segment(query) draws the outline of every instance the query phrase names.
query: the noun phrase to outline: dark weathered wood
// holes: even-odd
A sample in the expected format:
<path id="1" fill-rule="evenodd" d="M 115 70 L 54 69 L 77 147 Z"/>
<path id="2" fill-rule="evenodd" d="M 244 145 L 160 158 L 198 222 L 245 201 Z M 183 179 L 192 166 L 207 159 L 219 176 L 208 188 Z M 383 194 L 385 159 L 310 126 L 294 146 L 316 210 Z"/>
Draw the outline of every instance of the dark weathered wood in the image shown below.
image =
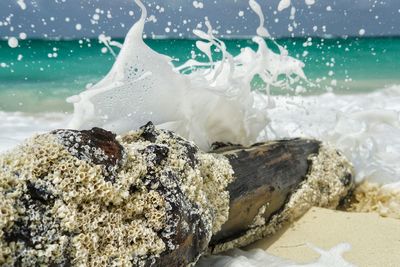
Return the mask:
<path id="1" fill-rule="evenodd" d="M 268 208 L 265 213 L 266 221 L 283 207 L 289 197 L 303 181 L 309 169 L 309 164 L 308 159 L 310 155 L 318 153 L 321 143 L 315 140 L 299 139 L 294 139 L 266 143 L 256 144 L 251 147 L 241 147 L 237 145 L 218 148 L 212 152 L 222 154 L 228 158 L 235 172 L 235 181 L 227 187 L 230 193 L 230 212 L 229 219 L 223 226 L 220 232 L 212 238 L 211 245 L 227 242 L 240 236 L 245 233 L 253 222 L 261 207 L 269 203 Z"/>

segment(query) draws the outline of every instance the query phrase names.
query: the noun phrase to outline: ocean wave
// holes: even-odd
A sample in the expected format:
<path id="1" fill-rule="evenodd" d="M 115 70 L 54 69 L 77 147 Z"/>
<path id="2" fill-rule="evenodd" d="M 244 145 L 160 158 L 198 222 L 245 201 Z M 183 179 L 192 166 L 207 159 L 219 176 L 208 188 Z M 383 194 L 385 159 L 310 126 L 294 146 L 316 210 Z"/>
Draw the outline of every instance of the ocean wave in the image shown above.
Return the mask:
<path id="1" fill-rule="evenodd" d="M 355 167 L 357 181 L 366 180 L 383 184 L 391 183 L 400 181 L 400 123 L 400 85 L 367 94 L 337 95 L 330 93 L 316 96 L 300 97 L 278 96 L 274 98 L 274 107 L 267 110 L 270 123 L 258 138 L 259 141 L 287 138 L 304 137 L 316 138 L 330 143 L 342 151 L 351 160 Z M 58 128 L 64 128 L 72 116 L 59 113 L 52 113 L 34 114 L 0 112 L 0 124 L 2 128 L 0 135 L 0 152 L 12 147 L 34 134 L 48 131 Z"/>
<path id="2" fill-rule="evenodd" d="M 262 137 L 270 139 L 293 137 L 313 137 L 331 143 L 343 152 L 351 160 L 354 165 L 358 182 L 366 180 L 385 184 L 400 181 L 400 167 L 398 163 L 400 159 L 400 104 L 400 86 L 392 86 L 392 87 L 367 94 L 337 95 L 331 93 L 318 96 L 300 97 L 276 97 L 276 108 L 269 111 L 271 135 Z"/>
<path id="3" fill-rule="evenodd" d="M 1 127 L 0 138 L 0 153 L 10 149 L 22 143 L 26 139 L 35 134 L 39 134 L 60 128 L 65 128 L 65 126 L 70 119 L 70 116 L 62 113 L 47 113 L 33 114 L 18 112 L 4 112 L 0 111 L 0 123 Z"/>

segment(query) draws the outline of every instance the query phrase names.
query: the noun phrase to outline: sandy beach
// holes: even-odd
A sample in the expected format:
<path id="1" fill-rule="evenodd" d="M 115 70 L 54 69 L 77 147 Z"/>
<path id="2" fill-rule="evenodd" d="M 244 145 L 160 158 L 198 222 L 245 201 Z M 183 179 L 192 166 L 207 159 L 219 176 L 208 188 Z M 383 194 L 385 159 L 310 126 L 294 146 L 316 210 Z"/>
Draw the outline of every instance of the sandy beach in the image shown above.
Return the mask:
<path id="1" fill-rule="evenodd" d="M 400 248 L 400 220 L 382 217 L 375 213 L 353 213 L 316 208 L 313 208 L 301 218 L 290 226 L 282 230 L 273 237 L 264 239 L 257 242 L 249 247 L 250 249 L 257 248 L 265 249 L 269 253 L 273 255 L 300 263 L 309 263 L 318 259 L 319 255 L 308 244 L 327 250 L 332 248 L 341 243 L 347 243 L 351 245 L 351 250 L 344 253 L 345 260 L 357 266 L 397 266 L 400 261 L 400 255 L 398 252 Z"/>

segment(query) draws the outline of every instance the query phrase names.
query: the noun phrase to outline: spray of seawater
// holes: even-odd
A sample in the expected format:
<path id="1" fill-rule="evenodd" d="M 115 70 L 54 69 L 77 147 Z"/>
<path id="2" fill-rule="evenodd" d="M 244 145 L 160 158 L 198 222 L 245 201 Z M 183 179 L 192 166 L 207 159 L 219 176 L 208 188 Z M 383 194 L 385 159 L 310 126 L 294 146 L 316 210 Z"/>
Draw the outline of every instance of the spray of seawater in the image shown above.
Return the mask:
<path id="1" fill-rule="evenodd" d="M 270 36 L 264 26 L 264 18 L 257 2 L 253 0 L 249 1 L 250 6 L 260 18 L 260 25 L 257 31 L 258 35 L 252 39 L 258 45 L 258 49 L 244 48 L 239 55 L 234 57 L 228 52 L 224 43 L 213 35 L 211 23 L 206 19 L 207 32 L 193 30 L 200 39 L 195 45 L 209 58 L 209 63 L 202 63 L 194 60 L 190 60 L 178 68 L 173 68 L 170 57 L 155 52 L 144 43 L 142 36 L 147 14 L 146 8 L 141 1 L 135 0 L 136 4 L 142 9 L 141 17 L 130 30 L 113 67 L 103 80 L 79 95 L 69 99 L 74 105 L 75 112 L 69 127 L 79 129 L 97 126 L 120 133 L 135 129 L 149 121 L 176 132 L 195 142 L 203 149 L 208 149 L 213 142 L 217 141 L 247 144 L 257 141 L 269 122 L 267 111 L 273 104 L 272 100 L 251 89 L 251 82 L 257 76 L 262 79 L 268 88 L 272 86 L 283 87 L 305 78 L 303 70 L 304 64 L 298 60 L 289 56 L 287 51 L 276 43 L 280 51 L 276 54 L 267 45 L 265 39 Z M 222 55 L 222 60 L 214 62 L 212 58 L 212 52 L 215 47 Z"/>

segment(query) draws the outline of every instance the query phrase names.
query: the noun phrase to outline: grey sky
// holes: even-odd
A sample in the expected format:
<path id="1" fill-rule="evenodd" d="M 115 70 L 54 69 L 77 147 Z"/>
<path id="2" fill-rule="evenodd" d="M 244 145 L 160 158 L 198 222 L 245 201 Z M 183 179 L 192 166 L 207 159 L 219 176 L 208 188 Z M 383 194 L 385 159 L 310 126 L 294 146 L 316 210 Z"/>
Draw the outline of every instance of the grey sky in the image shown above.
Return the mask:
<path id="1" fill-rule="evenodd" d="M 21 32 L 26 33 L 28 37 L 43 38 L 69 38 L 96 37 L 102 33 L 115 37 L 123 37 L 134 22 L 139 16 L 139 11 L 132 0 L 25 0 L 27 8 L 23 11 L 16 0 L 0 0 L 0 37 L 14 36 L 18 37 Z M 310 7 L 304 4 L 304 0 L 292 0 L 292 4 L 296 7 L 295 21 L 298 25 L 290 33 L 287 26 L 294 23 L 290 19 L 290 8 L 280 12 L 276 12 L 279 0 L 258 0 L 263 9 L 267 19 L 267 27 L 272 35 L 277 37 L 294 35 L 298 36 L 307 35 L 358 35 L 361 29 L 365 29 L 365 35 L 400 35 L 400 0 L 316 0 L 316 4 Z M 258 22 L 256 15 L 249 9 L 247 0 L 197 0 L 205 6 L 201 9 L 195 8 L 192 0 L 175 0 L 171 1 L 151 0 L 143 1 L 148 5 L 149 15 L 154 15 L 156 22 L 151 21 L 146 26 L 146 35 L 165 35 L 171 37 L 192 37 L 191 30 L 197 26 L 207 15 L 214 28 L 218 30 L 220 36 L 245 36 L 254 35 Z M 76 29 L 77 24 L 83 25 L 81 30 Z"/>

